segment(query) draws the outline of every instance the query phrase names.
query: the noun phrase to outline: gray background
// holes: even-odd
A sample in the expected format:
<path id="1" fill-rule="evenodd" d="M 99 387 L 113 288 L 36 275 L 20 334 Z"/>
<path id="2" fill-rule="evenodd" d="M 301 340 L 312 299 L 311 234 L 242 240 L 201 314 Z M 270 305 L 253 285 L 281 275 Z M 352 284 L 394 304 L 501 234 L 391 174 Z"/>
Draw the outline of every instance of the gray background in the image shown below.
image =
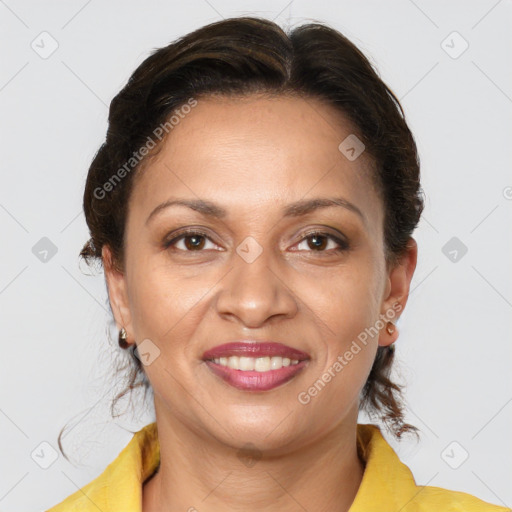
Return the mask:
<path id="1" fill-rule="evenodd" d="M 151 412 L 140 407 L 112 421 L 108 408 L 115 392 L 121 390 L 111 368 L 120 350 L 106 339 L 109 312 L 103 276 L 78 265 L 78 254 L 88 235 L 80 204 L 88 164 L 105 136 L 108 103 L 150 51 L 206 23 L 241 14 L 256 14 L 276 20 L 283 28 L 314 20 L 326 22 L 344 33 L 368 55 L 384 79 L 401 100 L 420 151 L 423 185 L 427 198 L 425 212 L 415 236 L 419 245 L 419 260 L 408 305 L 399 324 L 397 376 L 407 383 L 408 420 L 422 430 L 422 442 L 388 440 L 415 475 L 417 483 L 465 491 L 494 503 L 512 506 L 512 440 L 510 433 L 512 415 L 511 356 L 512 283 L 510 278 L 512 201 L 511 145 L 512 103 L 511 38 L 512 6 L 510 1 L 355 1 L 293 2 L 213 0 L 124 2 L 118 1 L 19 2 L 0 0 L 1 68 L 0 72 L 1 160 L 0 217 L 2 240 L 0 255 L 0 307 L 2 338 L 0 416 L 1 438 L 0 510 L 15 512 L 49 508 L 99 475 L 142 426 L 152 421 Z M 47 468 L 60 430 L 66 424 L 75 425 L 63 442 L 74 466 L 61 456 Z M 46 236 L 58 251 L 42 259 Z"/>

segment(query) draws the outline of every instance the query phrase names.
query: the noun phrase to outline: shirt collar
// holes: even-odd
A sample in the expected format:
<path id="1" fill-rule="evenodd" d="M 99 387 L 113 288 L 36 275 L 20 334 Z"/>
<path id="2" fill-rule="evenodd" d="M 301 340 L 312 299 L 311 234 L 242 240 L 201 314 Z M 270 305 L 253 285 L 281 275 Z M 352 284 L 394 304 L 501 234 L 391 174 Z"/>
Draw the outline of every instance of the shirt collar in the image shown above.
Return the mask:
<path id="1" fill-rule="evenodd" d="M 142 512 L 142 485 L 156 470 L 160 461 L 160 448 L 158 438 L 157 423 L 153 422 L 136 432 L 131 440 L 114 461 L 105 469 L 105 484 L 107 488 L 107 512 L 118 510 L 126 512 Z"/>
<path id="2" fill-rule="evenodd" d="M 404 508 L 422 488 L 417 487 L 410 469 L 402 463 L 392 448 L 384 438 L 378 426 L 371 424 L 357 424 L 357 444 L 359 453 L 365 463 L 365 469 L 360 486 L 349 512 L 387 512 Z M 134 508 L 135 503 L 142 503 L 142 484 L 157 470 L 160 460 L 160 451 L 156 423 L 151 423 L 136 433 L 115 461 L 107 467 L 105 483 L 108 489 L 108 502 L 112 508 L 106 509 L 140 512 L 141 508 Z"/>
<path id="3" fill-rule="evenodd" d="M 378 426 L 371 424 L 357 424 L 357 440 L 358 452 L 365 462 L 365 469 L 361 483 L 355 498 L 348 512 L 366 512 L 370 510 L 374 512 L 388 512 L 392 510 L 408 510 L 406 507 L 423 488 L 416 485 L 413 475 L 409 468 L 402 462 L 383 436 Z"/>

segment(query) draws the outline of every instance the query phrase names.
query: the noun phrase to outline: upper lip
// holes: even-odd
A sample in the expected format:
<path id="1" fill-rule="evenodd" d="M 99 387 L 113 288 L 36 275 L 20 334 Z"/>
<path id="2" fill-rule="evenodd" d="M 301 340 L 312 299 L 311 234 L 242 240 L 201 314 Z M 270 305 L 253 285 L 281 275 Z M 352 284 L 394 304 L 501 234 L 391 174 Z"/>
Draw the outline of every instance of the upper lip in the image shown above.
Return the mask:
<path id="1" fill-rule="evenodd" d="M 238 356 L 253 357 L 271 357 L 275 356 L 286 357 L 292 360 L 297 360 L 302 361 L 310 358 L 309 354 L 281 343 L 269 341 L 241 340 L 216 346 L 206 351 L 203 355 L 203 360 L 210 360 L 222 357 Z"/>

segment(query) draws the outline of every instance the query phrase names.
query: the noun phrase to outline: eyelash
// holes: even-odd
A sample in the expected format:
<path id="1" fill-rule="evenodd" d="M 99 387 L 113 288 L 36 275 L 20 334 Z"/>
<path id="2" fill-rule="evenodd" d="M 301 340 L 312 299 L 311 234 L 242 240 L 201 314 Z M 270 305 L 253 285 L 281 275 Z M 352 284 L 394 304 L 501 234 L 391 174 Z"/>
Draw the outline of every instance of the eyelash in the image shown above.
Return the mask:
<path id="1" fill-rule="evenodd" d="M 327 238 L 335 242 L 339 247 L 335 249 L 314 251 L 316 250 L 311 250 L 311 252 L 324 253 L 329 253 L 329 251 L 333 251 L 335 253 L 340 253 L 346 251 L 350 248 L 349 243 L 329 233 L 318 230 L 313 230 L 305 234 L 298 243 L 299 244 L 311 237 L 315 236 L 319 236 Z M 193 229 L 182 231 L 182 232 L 170 240 L 164 243 L 164 248 L 168 249 L 182 239 L 193 236 L 201 236 L 213 242 L 208 235 L 208 234 L 200 230 Z M 202 250 L 194 251 L 180 249 L 179 252 L 202 252 Z"/>

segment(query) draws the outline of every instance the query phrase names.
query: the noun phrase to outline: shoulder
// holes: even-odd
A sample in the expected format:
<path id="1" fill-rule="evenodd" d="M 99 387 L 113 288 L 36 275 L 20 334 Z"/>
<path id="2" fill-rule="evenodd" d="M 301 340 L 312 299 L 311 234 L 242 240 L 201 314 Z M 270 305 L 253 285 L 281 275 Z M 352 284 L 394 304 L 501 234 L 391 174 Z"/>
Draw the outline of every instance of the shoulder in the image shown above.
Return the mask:
<path id="1" fill-rule="evenodd" d="M 155 470 L 159 462 L 160 455 L 156 423 L 150 423 L 134 434 L 130 441 L 119 454 L 98 477 L 69 496 L 60 503 L 45 511 L 48 512 L 82 512 L 93 511 L 112 512 L 120 510 L 124 512 L 140 512 L 140 507 L 143 483 Z"/>
<path id="2" fill-rule="evenodd" d="M 511 512 L 511 509 L 486 502 L 468 493 L 427 485 L 423 486 L 417 484 L 411 471 L 399 458 L 390 445 L 385 439 L 377 425 L 369 424 L 358 424 L 357 433 L 359 455 L 365 462 L 365 469 L 360 487 L 350 512 L 366 512 L 370 510 L 377 512 L 386 512 L 392 510 L 408 512 Z"/>
<path id="3" fill-rule="evenodd" d="M 417 486 L 418 493 L 411 503 L 415 504 L 417 508 L 412 507 L 411 510 L 425 511 L 429 510 L 443 512 L 441 511 L 460 512 L 511 512 L 511 509 L 486 502 L 468 493 L 432 486 Z"/>

